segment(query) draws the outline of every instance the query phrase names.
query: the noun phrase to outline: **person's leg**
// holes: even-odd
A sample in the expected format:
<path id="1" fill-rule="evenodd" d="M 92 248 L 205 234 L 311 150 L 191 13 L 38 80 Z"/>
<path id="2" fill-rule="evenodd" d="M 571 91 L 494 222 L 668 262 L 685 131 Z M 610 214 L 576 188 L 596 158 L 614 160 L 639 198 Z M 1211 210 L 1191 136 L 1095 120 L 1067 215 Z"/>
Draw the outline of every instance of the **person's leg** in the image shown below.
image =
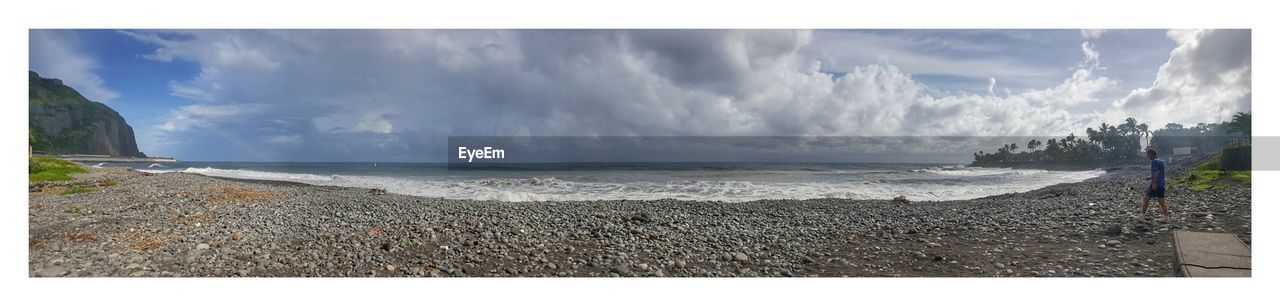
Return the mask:
<path id="1" fill-rule="evenodd" d="M 1169 217 L 1168 207 L 1167 209 L 1166 201 L 1164 197 L 1160 197 L 1162 198 L 1158 198 L 1158 203 L 1162 213 L 1165 218 Z"/>
<path id="2" fill-rule="evenodd" d="M 1144 197 L 1141 208 L 1141 216 L 1145 216 L 1146 213 L 1149 205 L 1150 196 L 1149 195 Z"/>

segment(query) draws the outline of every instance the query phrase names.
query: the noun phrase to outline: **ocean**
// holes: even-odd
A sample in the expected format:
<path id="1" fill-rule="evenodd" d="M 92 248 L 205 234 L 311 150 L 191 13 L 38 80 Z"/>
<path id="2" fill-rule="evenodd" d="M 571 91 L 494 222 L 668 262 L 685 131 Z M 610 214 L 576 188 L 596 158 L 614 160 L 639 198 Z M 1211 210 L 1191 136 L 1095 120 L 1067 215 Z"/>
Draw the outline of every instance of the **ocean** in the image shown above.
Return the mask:
<path id="1" fill-rule="evenodd" d="M 98 164 L 94 167 L 129 167 L 148 172 L 180 172 L 232 178 L 285 181 L 319 185 L 385 189 L 391 193 L 455 199 L 517 201 L 681 199 L 738 202 L 766 199 L 803 199 L 822 198 L 889 199 L 903 194 L 912 200 L 962 200 L 1006 193 L 1023 192 L 1061 183 L 1071 183 L 1102 175 L 1103 170 L 1075 171 L 967 167 L 963 165 L 855 163 L 607 163 L 511 164 L 484 168 L 452 169 L 442 163 L 331 163 L 182 162 L 175 164 Z"/>

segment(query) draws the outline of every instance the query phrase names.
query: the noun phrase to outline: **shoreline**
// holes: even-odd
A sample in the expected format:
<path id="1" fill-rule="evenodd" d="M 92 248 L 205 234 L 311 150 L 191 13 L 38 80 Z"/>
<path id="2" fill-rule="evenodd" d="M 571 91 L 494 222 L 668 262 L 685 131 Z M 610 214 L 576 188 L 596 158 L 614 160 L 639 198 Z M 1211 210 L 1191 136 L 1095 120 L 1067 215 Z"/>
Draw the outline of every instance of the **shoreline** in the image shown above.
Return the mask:
<path id="1" fill-rule="evenodd" d="M 585 203 L 615 201 L 666 201 L 723 203 L 727 204 L 738 203 L 751 203 L 765 201 L 801 201 L 820 200 L 851 201 L 855 202 L 864 201 L 878 202 L 895 200 L 891 198 L 885 199 L 865 199 L 835 198 L 831 197 L 823 198 L 793 199 L 784 198 L 774 199 L 759 199 L 747 201 L 699 200 L 688 200 L 671 198 L 653 199 L 608 199 L 586 200 L 545 200 L 523 201 L 466 199 L 421 196 L 409 194 L 397 193 L 383 190 L 388 194 L 448 201 L 471 201 L 484 202 L 491 201 L 513 203 L 545 203 L 549 202 L 566 203 Z M 1131 176 L 1135 177 L 1142 173 L 1123 170 L 1105 171 L 1101 176 L 1089 178 L 1079 182 L 1060 183 L 1022 192 L 1014 192 L 991 195 L 971 199 L 949 200 L 920 200 L 910 199 L 910 203 L 940 203 L 958 201 L 969 201 L 1014 194 L 1035 192 L 1064 185 L 1078 184 L 1101 179 L 1122 179 Z M 380 188 L 369 188 L 327 185 L 321 185 L 281 180 L 237 178 L 216 176 L 197 173 L 181 173 L 184 174 L 195 175 L 212 179 L 226 180 L 236 182 L 283 186 L 301 186 L 325 188 L 339 188 L 368 191 Z M 1133 174 L 1128 176 L 1124 174 Z"/>
<path id="2" fill-rule="evenodd" d="M 795 201 L 818 200 L 842 200 L 865 201 L 894 200 L 893 196 L 882 199 L 863 199 L 841 198 L 836 197 L 799 199 L 793 198 L 767 198 L 744 201 L 737 201 L 694 199 L 661 198 L 655 199 L 624 199 L 576 200 L 502 200 L 435 197 L 393 192 L 380 188 L 359 187 L 316 184 L 284 180 L 256 178 L 240 178 L 174 171 L 159 172 L 141 171 L 149 169 L 119 168 L 110 168 L 114 169 L 126 169 L 130 171 L 145 172 L 153 174 L 180 173 L 198 175 L 211 178 L 222 179 L 245 182 L 255 182 L 267 184 L 282 184 L 287 185 L 298 184 L 308 186 L 350 188 L 363 190 L 378 189 L 385 192 L 408 196 L 413 196 L 445 200 L 472 201 L 497 201 L 519 203 L 559 202 L 625 201 L 654 201 L 658 200 L 695 201 L 734 203 L 744 203 L 760 201 Z M 1140 176 L 1139 172 L 1146 171 L 1135 165 L 1123 165 L 1109 168 L 1069 169 L 1055 169 L 1024 167 L 1005 167 L 1009 169 L 1030 169 L 1052 171 L 1074 172 L 1091 171 L 1102 171 L 1102 175 L 1085 179 L 1083 182 L 1101 178 L 1125 175 Z M 1003 193 L 967 199 L 934 200 L 930 199 L 908 199 L 912 202 L 938 202 L 974 200 L 1007 194 Z M 1081 182 L 1066 182 L 1068 183 L 1059 183 L 1021 192 L 1031 192 L 1064 184 L 1073 184 Z M 968 167 L 985 167 L 983 166 L 973 166 L 961 165 Z M 86 169 L 90 166 L 82 164 Z"/>
<path id="3" fill-rule="evenodd" d="M 165 157 L 142 157 L 120 156 L 99 155 L 79 154 L 42 154 L 32 154 L 32 157 L 42 157 L 55 158 L 80 163 L 98 163 L 102 162 L 119 163 L 180 163 L 175 158 Z"/>
<path id="4" fill-rule="evenodd" d="M 1174 217 L 1168 223 L 1131 218 L 1141 198 L 1133 188 L 1141 179 L 1112 172 L 1077 183 L 1059 184 L 1027 192 L 1003 194 L 968 200 L 895 202 L 888 200 L 811 199 L 728 202 L 665 200 L 620 200 L 511 202 L 443 199 L 394 194 L 373 194 L 363 188 L 319 186 L 290 182 L 223 178 L 186 173 L 143 174 L 135 171 L 93 169 L 94 173 L 75 182 L 109 179 L 117 183 L 94 192 L 62 196 L 49 189 L 29 195 L 29 274 L 35 276 L 746 276 L 1174 276 L 1170 231 L 1181 229 L 1235 233 L 1251 244 L 1250 187 L 1194 192 L 1176 186 L 1169 189 Z M 1112 225 L 1120 225 L 1121 233 L 1107 234 Z"/>

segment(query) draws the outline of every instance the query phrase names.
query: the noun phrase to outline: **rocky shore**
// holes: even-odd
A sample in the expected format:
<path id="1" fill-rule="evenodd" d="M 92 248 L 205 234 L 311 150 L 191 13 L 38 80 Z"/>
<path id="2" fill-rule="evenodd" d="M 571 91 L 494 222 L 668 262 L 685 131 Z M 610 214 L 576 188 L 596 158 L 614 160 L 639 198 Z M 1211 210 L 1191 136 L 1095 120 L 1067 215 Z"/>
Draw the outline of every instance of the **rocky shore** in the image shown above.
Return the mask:
<path id="1" fill-rule="evenodd" d="M 1251 244 L 1251 195 L 1249 186 L 1194 192 L 1173 184 L 1168 191 L 1173 217 L 1163 222 L 1152 206 L 1149 219 L 1138 217 L 1145 172 L 1122 170 L 1080 183 L 1057 185 L 1029 192 L 958 201 L 877 201 L 840 199 L 766 200 L 742 203 L 675 201 L 500 202 L 439 199 L 393 194 L 373 190 L 219 178 L 180 173 L 150 174 L 118 169 L 97 169 L 71 182 L 33 187 L 29 197 L 29 274 L 34 277 L 168 276 L 407 277 L 470 276 L 665 276 L 669 277 L 898 276 L 1078 277 L 1087 276 L 1175 276 L 1171 231 L 1179 229 L 1234 233 Z M 73 186 L 93 186 L 95 191 L 61 196 L 61 191 Z"/>

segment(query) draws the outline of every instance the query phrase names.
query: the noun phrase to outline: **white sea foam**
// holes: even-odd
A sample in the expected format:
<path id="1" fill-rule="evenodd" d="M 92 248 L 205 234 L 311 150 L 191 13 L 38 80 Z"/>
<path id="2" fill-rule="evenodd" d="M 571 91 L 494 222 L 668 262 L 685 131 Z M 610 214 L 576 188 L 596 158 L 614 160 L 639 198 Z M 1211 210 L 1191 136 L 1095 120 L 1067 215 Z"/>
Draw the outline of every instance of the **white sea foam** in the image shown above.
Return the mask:
<path id="1" fill-rule="evenodd" d="M 322 184 L 326 182 L 331 182 L 341 177 L 337 175 L 326 176 L 310 174 L 290 173 L 247 170 L 237 170 L 218 169 L 210 167 L 202 168 L 188 168 L 180 172 L 193 173 L 215 176 L 237 178 L 248 179 L 269 180 L 286 181 Z"/>
<path id="2" fill-rule="evenodd" d="M 1051 171 L 1038 169 L 1024 169 L 1002 168 L 970 167 L 959 165 L 951 166 L 935 167 L 911 170 L 915 172 L 921 172 L 945 175 L 962 176 L 975 176 L 998 175 L 1029 175 L 1049 173 Z"/>
<path id="3" fill-rule="evenodd" d="M 902 180 L 885 180 L 879 179 L 831 181 L 752 181 L 725 179 L 694 180 L 686 179 L 629 181 L 625 182 L 578 181 L 552 177 L 446 179 L 442 177 L 399 177 L 356 175 L 327 175 L 192 167 L 187 169 L 138 170 L 148 172 L 181 172 L 233 178 L 286 181 L 322 185 L 365 188 L 381 188 L 394 193 L 444 198 L 507 201 L 590 200 L 610 200 L 623 199 L 640 200 L 669 198 L 689 200 L 712 200 L 738 202 L 765 199 L 804 199 L 821 198 L 888 199 L 901 195 L 916 200 L 950 200 L 969 199 L 1005 193 L 1028 191 L 1056 184 L 1076 182 L 1101 175 L 1103 171 L 1051 171 L 1039 170 L 960 167 L 901 171 Z"/>

